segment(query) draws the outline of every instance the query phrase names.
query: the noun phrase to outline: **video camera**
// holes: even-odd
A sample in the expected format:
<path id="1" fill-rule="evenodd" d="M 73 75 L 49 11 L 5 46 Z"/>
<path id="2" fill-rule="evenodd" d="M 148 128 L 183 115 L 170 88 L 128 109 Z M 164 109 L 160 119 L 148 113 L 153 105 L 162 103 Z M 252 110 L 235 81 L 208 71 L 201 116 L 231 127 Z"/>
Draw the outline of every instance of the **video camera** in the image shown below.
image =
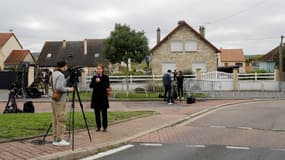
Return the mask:
<path id="1" fill-rule="evenodd" d="M 67 80 L 67 86 L 71 86 L 69 87 L 73 86 L 79 82 L 79 76 L 80 78 L 83 71 L 83 67 L 79 66 L 75 66 L 77 67 L 72 67 L 68 69 L 65 73 L 65 76 Z"/>

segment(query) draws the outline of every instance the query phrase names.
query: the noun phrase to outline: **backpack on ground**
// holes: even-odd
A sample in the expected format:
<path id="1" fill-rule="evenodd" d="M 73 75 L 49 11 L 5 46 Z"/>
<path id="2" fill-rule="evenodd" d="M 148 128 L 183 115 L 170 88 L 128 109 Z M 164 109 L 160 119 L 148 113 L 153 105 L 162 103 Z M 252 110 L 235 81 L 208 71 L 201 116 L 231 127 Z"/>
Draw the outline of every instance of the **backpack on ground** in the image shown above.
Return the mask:
<path id="1" fill-rule="evenodd" d="M 191 96 L 189 97 L 187 97 L 187 104 L 191 104 L 196 102 L 196 101 L 195 97 Z"/>
<path id="2" fill-rule="evenodd" d="M 28 101 L 24 103 L 23 110 L 24 113 L 34 113 L 35 111 L 34 106 L 32 101 Z"/>

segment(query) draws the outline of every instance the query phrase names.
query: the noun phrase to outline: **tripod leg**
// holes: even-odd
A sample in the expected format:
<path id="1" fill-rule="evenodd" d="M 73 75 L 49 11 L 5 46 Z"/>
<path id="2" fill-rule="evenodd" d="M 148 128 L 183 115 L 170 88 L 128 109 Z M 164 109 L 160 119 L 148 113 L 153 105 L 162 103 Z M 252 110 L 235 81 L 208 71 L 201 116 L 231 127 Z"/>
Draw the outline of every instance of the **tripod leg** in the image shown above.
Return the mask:
<path id="1" fill-rule="evenodd" d="M 90 141 L 91 143 L 92 139 L 91 136 L 87 122 L 83 107 L 79 94 L 79 92 L 77 86 L 73 87 L 75 88 L 75 91 L 77 95 L 78 100 L 80 104 L 80 106 L 82 113 L 84 119 L 85 125 L 87 129 Z"/>
<path id="2" fill-rule="evenodd" d="M 48 128 L 44 136 L 43 137 L 42 141 L 45 142 L 46 140 L 45 139 L 47 136 L 52 126 L 52 123 L 50 123 Z"/>
<path id="3" fill-rule="evenodd" d="M 7 102 L 3 113 L 8 113 L 9 108 L 9 104 L 11 100 L 12 95 L 11 94 L 10 92 L 9 97 Z"/>
<path id="4" fill-rule="evenodd" d="M 75 92 L 71 93 L 73 94 L 72 97 L 72 115 L 71 119 L 72 133 L 72 152 L 74 149 L 74 137 L 75 123 L 74 117 L 75 107 L 74 100 L 75 102 Z"/>

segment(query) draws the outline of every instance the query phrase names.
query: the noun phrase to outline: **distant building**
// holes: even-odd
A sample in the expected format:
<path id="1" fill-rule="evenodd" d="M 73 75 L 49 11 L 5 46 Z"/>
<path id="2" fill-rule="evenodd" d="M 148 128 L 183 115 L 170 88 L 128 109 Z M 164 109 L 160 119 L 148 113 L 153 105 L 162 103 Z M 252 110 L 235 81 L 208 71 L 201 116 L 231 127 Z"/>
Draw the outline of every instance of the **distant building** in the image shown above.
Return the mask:
<path id="1" fill-rule="evenodd" d="M 14 34 L 15 33 L 0 33 L 0 70 L 4 70 L 5 65 L 4 63 L 7 58 L 11 54 L 13 50 L 22 50 L 23 48 L 22 46 Z"/>
<path id="2" fill-rule="evenodd" d="M 57 61 L 63 60 L 67 61 L 69 67 L 74 67 L 79 66 L 83 67 L 86 72 L 86 75 L 91 75 L 95 72 L 97 64 L 102 64 L 106 67 L 106 71 L 108 71 L 109 60 L 108 62 L 108 60 L 104 58 L 104 56 L 102 52 L 102 48 L 104 44 L 104 39 L 86 39 L 82 41 L 65 41 L 67 40 L 59 41 L 46 41 L 40 53 L 40 55 L 38 59 L 38 65 L 42 68 L 48 68 L 52 70 L 56 65 Z"/>
<path id="3" fill-rule="evenodd" d="M 245 57 L 242 49 L 220 49 L 220 53 L 218 66 L 220 67 L 224 67 L 239 66 L 239 72 L 242 73 L 246 71 L 245 67 L 246 67 L 245 61 Z"/>
<path id="4" fill-rule="evenodd" d="M 260 58 L 258 64 L 259 62 L 259 69 L 262 69 L 267 71 L 268 72 L 274 72 L 275 67 L 279 65 L 279 46 L 276 47 L 270 51 L 268 52 Z M 282 51 L 284 55 L 285 52 L 285 42 L 283 45 L 283 49 Z"/>
<path id="5" fill-rule="evenodd" d="M 189 25 L 184 21 L 179 21 L 177 26 L 160 41 L 160 28 L 157 29 L 157 44 L 151 49 L 152 57 L 152 72 L 155 74 L 161 74 L 165 72 L 169 69 L 174 70 L 190 71 L 195 72 L 197 68 L 201 68 L 202 72 L 215 71 L 217 70 L 217 54 L 219 50 L 205 38 L 205 28 L 200 26 L 200 33 L 195 30 Z"/>

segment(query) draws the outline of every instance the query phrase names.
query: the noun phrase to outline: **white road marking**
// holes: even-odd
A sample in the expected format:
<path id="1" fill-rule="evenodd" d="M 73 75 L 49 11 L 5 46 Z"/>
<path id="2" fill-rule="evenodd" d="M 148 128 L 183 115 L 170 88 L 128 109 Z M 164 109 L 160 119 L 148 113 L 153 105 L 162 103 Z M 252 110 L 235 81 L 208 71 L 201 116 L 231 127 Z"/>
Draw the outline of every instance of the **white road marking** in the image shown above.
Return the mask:
<path id="1" fill-rule="evenodd" d="M 203 145 L 185 145 L 185 147 L 194 148 L 205 148 L 207 146 Z"/>
<path id="2" fill-rule="evenodd" d="M 226 146 L 227 149 L 234 149 L 245 150 L 249 150 L 250 148 L 249 147 L 245 147 L 233 146 Z"/>
<path id="3" fill-rule="evenodd" d="M 148 143 L 142 143 L 139 145 L 146 146 L 162 146 L 162 144 Z"/>
<path id="4" fill-rule="evenodd" d="M 125 145 L 111 150 L 104 152 L 102 152 L 92 156 L 84 158 L 85 159 L 80 159 L 83 160 L 93 160 L 107 156 L 121 151 L 124 150 L 128 149 L 129 148 L 134 147 L 134 145 L 132 145 L 128 144 L 130 145 Z"/>
<path id="5" fill-rule="evenodd" d="M 248 127 L 236 127 L 240 129 L 252 130 L 254 128 Z"/>

